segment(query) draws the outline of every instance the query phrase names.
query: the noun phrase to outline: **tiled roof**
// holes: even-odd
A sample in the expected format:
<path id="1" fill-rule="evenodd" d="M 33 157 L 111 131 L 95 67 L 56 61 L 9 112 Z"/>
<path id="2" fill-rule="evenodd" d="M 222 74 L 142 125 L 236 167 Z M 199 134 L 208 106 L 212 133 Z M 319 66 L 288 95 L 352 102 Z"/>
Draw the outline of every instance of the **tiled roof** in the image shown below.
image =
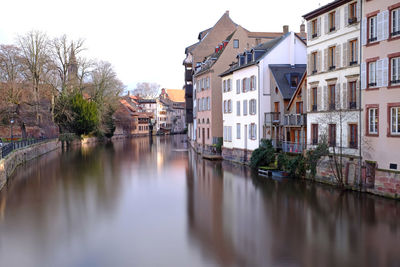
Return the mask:
<path id="1" fill-rule="evenodd" d="M 299 82 L 303 76 L 306 70 L 306 64 L 298 64 L 294 65 L 286 64 L 270 64 L 269 67 L 273 76 L 282 95 L 285 100 L 291 100 L 292 96 L 296 90 L 298 84 L 294 87 L 291 86 L 291 77 L 293 76 L 297 77 L 297 82 Z"/>
<path id="2" fill-rule="evenodd" d="M 174 102 L 185 102 L 185 90 L 179 89 L 166 89 L 166 93 L 167 93 L 169 99 Z"/>

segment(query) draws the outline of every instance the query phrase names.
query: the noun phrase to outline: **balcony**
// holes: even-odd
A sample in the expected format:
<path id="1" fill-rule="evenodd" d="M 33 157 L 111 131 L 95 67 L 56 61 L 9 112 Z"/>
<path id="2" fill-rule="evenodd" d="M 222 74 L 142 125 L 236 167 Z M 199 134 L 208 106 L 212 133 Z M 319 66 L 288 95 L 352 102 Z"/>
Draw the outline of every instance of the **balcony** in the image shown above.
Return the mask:
<path id="1" fill-rule="evenodd" d="M 351 25 L 357 22 L 357 17 L 351 17 L 353 18 L 348 18 L 348 24 Z"/>
<path id="2" fill-rule="evenodd" d="M 190 69 L 186 69 L 185 72 L 185 82 L 191 82 L 193 81 L 192 70 Z"/>
<path id="3" fill-rule="evenodd" d="M 264 124 L 267 125 L 271 124 L 275 125 L 279 125 L 280 123 L 280 112 L 271 112 L 269 113 L 264 113 Z"/>
<path id="4" fill-rule="evenodd" d="M 315 104 L 313 105 L 312 106 L 312 111 L 317 111 L 317 105 Z"/>
<path id="5" fill-rule="evenodd" d="M 331 32 L 335 31 L 337 29 L 334 27 L 336 26 L 332 27 L 328 30 Z"/>
<path id="6" fill-rule="evenodd" d="M 318 35 L 319 34 L 316 33 L 312 34 L 312 38 L 316 38 Z"/>
<path id="7" fill-rule="evenodd" d="M 282 144 L 282 150 L 283 152 L 296 153 L 301 153 L 306 149 L 306 145 L 301 143 L 296 143 L 283 141 Z"/>
<path id="8" fill-rule="evenodd" d="M 349 63 L 350 65 L 351 66 L 359 64 L 358 63 L 357 59 L 356 61 L 352 61 Z"/>
<path id="9" fill-rule="evenodd" d="M 304 126 L 307 124 L 306 119 L 306 114 L 287 114 L 289 115 L 284 115 L 284 125 L 287 126 Z"/>
<path id="10" fill-rule="evenodd" d="M 331 65 L 333 66 L 329 66 L 329 70 L 335 70 L 336 66 L 335 66 Z"/>
<path id="11" fill-rule="evenodd" d="M 352 109 L 356 109 L 357 107 L 357 103 L 353 101 L 350 101 L 349 104 L 349 108 Z"/>

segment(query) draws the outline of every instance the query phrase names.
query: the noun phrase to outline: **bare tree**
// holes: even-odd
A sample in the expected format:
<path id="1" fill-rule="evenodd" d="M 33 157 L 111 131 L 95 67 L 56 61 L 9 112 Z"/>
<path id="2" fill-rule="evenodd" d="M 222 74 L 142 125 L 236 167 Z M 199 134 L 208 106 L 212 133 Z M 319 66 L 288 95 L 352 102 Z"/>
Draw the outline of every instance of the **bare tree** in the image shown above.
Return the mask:
<path id="1" fill-rule="evenodd" d="M 32 81 L 35 108 L 36 114 L 36 120 L 39 124 L 39 108 L 40 94 L 39 89 L 40 85 L 43 81 L 47 71 L 46 65 L 48 65 L 50 61 L 49 52 L 49 40 L 46 34 L 42 32 L 38 31 L 32 31 L 24 35 L 18 37 L 18 46 L 21 51 L 22 61 L 24 68 L 24 72 L 28 80 Z"/>
<path id="2" fill-rule="evenodd" d="M 159 95 L 159 91 L 160 85 L 156 84 L 158 83 L 140 82 L 142 83 L 137 83 L 136 87 L 133 92 L 134 94 L 147 99 L 151 99 L 155 98 Z"/>
<path id="3" fill-rule="evenodd" d="M 60 81 L 60 91 L 65 91 L 69 83 L 70 87 L 77 86 L 78 80 L 78 62 L 76 57 L 80 52 L 84 50 L 84 41 L 81 39 L 75 41 L 73 40 L 69 40 L 66 35 L 62 35 L 61 37 L 55 38 L 51 41 L 51 45 L 52 51 L 51 50 L 52 60 L 56 71 L 57 71 Z"/>
<path id="4" fill-rule="evenodd" d="M 4 101 L 11 104 L 20 104 L 22 87 L 20 85 L 23 79 L 22 73 L 21 58 L 20 50 L 16 46 L 12 45 L 0 45 L 0 81 L 2 82 L 2 86 L 6 93 L 2 95 Z"/>
<path id="5" fill-rule="evenodd" d="M 95 64 L 92 60 L 81 57 L 79 57 L 77 63 L 78 61 L 78 70 L 77 74 L 78 80 L 78 86 L 81 93 L 83 92 L 85 82 L 89 79 L 91 72 Z"/>

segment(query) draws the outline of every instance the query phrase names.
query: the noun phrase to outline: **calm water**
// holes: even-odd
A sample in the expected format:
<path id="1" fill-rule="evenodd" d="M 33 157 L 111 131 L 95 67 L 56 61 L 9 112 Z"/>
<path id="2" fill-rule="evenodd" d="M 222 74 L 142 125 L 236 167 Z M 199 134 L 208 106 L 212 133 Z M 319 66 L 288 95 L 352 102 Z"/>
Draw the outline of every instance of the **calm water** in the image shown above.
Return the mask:
<path id="1" fill-rule="evenodd" d="M 59 151 L 50 153 L 19 168 L 5 190 L 0 193 L 0 266 L 223 266 L 400 266 L 400 202 L 385 199 L 369 195 L 341 192 L 325 186 L 291 180 L 277 181 L 252 175 L 248 169 L 242 166 L 227 163 L 204 161 L 191 152 L 184 151 L 185 145 L 183 136 L 168 137 L 135 139 L 115 142 L 104 146 L 88 147 L 63 153 Z"/>

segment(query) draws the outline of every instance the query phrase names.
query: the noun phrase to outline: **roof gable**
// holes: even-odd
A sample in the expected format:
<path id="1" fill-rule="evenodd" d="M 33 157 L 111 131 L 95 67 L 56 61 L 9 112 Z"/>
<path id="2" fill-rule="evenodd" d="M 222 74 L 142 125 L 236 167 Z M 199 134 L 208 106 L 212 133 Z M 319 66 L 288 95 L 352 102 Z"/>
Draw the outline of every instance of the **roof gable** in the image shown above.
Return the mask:
<path id="1" fill-rule="evenodd" d="M 273 77 L 282 96 L 286 100 L 290 100 L 292 97 L 298 86 L 299 82 L 303 76 L 306 70 L 306 64 L 298 64 L 294 65 L 284 64 L 270 64 L 269 67 L 271 71 Z M 291 83 L 292 78 L 297 79 L 297 83 L 294 88 Z"/>

